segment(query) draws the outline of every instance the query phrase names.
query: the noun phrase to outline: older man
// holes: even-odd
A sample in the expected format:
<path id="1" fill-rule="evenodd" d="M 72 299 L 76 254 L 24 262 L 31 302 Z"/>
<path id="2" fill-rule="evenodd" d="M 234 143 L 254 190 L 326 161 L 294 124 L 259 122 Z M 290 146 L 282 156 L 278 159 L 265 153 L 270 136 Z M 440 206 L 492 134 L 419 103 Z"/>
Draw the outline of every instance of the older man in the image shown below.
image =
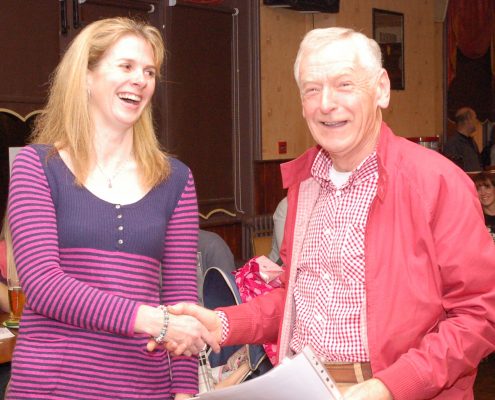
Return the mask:
<path id="1" fill-rule="evenodd" d="M 300 351 L 305 345 L 310 344 L 345 390 L 345 399 L 471 399 L 478 362 L 495 348 L 495 248 L 485 227 L 474 185 L 466 174 L 444 157 L 395 135 L 382 120 L 381 110 L 389 105 L 390 84 L 387 72 L 382 68 L 380 49 L 376 42 L 350 29 L 330 28 L 310 31 L 302 42 L 294 68 L 301 95 L 303 115 L 318 146 L 282 167 L 284 185 L 288 188 L 288 208 L 282 253 L 286 265 L 285 286 L 248 303 L 214 312 L 183 304 L 170 311 L 193 313 L 227 345 L 278 340 L 280 358 Z"/>

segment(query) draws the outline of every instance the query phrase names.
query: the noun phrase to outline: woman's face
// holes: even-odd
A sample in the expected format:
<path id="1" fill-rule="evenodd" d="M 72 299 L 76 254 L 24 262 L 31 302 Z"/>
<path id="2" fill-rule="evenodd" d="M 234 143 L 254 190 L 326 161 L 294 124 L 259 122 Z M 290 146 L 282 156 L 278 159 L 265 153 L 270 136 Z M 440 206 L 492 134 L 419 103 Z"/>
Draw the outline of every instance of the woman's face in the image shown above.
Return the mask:
<path id="1" fill-rule="evenodd" d="M 131 128 L 139 118 L 145 107 L 150 101 L 154 91 L 156 70 L 154 62 L 152 46 L 142 38 L 132 35 L 126 35 L 121 38 L 111 47 L 105 53 L 99 62 L 93 70 L 88 70 L 87 76 L 89 92 L 89 104 L 91 116 L 96 129 L 101 128 L 127 130 Z"/>
<path id="2" fill-rule="evenodd" d="M 487 180 L 477 185 L 477 189 L 480 201 L 482 206 L 484 207 L 488 207 L 492 205 L 495 201 L 495 188 L 491 182 L 491 181 Z"/>

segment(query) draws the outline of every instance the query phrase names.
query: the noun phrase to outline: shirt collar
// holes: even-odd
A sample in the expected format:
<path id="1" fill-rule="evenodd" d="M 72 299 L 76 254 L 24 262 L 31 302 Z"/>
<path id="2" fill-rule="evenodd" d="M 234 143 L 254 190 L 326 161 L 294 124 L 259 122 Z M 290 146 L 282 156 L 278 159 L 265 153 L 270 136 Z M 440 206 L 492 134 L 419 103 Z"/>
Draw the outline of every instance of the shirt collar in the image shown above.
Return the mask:
<path id="1" fill-rule="evenodd" d="M 378 175 L 378 164 L 376 151 L 374 151 L 352 172 L 346 184 L 341 189 L 353 186 L 358 185 Z M 333 163 L 327 151 L 321 148 L 316 156 L 311 169 L 311 174 L 315 180 L 317 180 L 322 187 L 327 187 L 335 190 L 336 188 L 330 180 L 330 169 Z"/>

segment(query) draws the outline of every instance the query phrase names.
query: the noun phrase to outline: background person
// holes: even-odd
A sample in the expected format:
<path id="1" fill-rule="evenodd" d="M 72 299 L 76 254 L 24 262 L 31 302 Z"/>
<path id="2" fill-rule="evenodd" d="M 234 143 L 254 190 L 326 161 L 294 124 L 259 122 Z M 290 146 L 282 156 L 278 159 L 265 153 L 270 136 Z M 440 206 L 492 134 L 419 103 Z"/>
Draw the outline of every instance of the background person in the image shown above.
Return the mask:
<path id="1" fill-rule="evenodd" d="M 477 145 L 472 136 L 476 129 L 475 124 L 477 120 L 476 114 L 474 110 L 468 107 L 463 107 L 458 110 L 455 115 L 456 127 L 457 132 L 449 138 L 444 147 L 444 154 L 466 172 L 478 171 L 482 171 L 481 160 L 481 156 Z"/>
<path id="2" fill-rule="evenodd" d="M 303 115 L 317 144 L 300 157 L 282 166 L 283 186 L 288 188 L 288 209 L 281 255 L 286 269 L 283 286 L 240 306 L 223 308 L 216 312 L 188 304 L 178 305 L 170 310 L 196 315 L 226 345 L 278 340 L 279 360 L 311 344 L 332 374 L 344 371 L 337 380 L 347 400 L 424 399 L 470 399 L 479 361 L 495 347 L 495 249 L 483 223 L 479 201 L 471 179 L 443 156 L 395 135 L 382 120 L 381 110 L 389 105 L 390 81 L 381 64 L 380 48 L 376 42 L 350 29 L 330 28 L 310 30 L 301 44 L 294 69 L 302 100 Z"/>
<path id="3" fill-rule="evenodd" d="M 268 257 L 274 262 L 280 264 L 283 262 L 280 258 L 280 250 L 283 238 L 284 232 L 285 222 L 287 211 L 287 197 L 284 197 L 278 204 L 275 211 L 273 215 L 273 231 L 272 248 Z"/>
<path id="4" fill-rule="evenodd" d="M 18 273 L 27 299 L 13 360 L 12 377 L 6 399 L 114 398 L 185 399 L 197 392 L 197 358 L 189 356 L 200 351 L 210 334 L 193 318 L 176 318 L 157 306 L 182 301 L 197 302 L 196 281 L 196 253 L 198 224 L 195 188 L 190 170 L 179 161 L 168 156 L 160 150 L 153 129 L 151 101 L 163 59 L 164 49 L 160 32 L 154 27 L 124 17 L 96 21 L 84 28 L 69 47 L 55 73 L 47 105 L 41 117 L 36 122 L 32 144 L 21 150 L 14 161 L 10 186 L 8 212 Z M 145 350 L 150 337 L 172 339 L 188 346 L 187 356 L 170 359 L 163 348 L 150 353 Z"/>
<path id="5" fill-rule="evenodd" d="M 485 224 L 489 231 L 493 239 L 495 240 L 495 174 L 482 172 L 483 173 L 478 174 L 473 177 L 473 180 L 476 186 L 483 211 L 484 218 Z"/>

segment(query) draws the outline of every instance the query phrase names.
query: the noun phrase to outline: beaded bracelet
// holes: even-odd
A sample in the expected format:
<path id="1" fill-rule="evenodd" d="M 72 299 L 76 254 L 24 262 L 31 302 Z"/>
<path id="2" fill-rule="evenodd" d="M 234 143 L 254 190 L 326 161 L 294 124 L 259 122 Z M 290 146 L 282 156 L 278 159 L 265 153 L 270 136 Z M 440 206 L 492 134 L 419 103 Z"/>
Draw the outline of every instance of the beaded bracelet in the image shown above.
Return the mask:
<path id="1" fill-rule="evenodd" d="M 154 337 L 155 342 L 159 344 L 163 343 L 165 340 L 165 336 L 166 336 L 169 323 L 169 314 L 166 306 L 160 304 L 157 308 L 163 311 L 163 319 L 164 319 L 162 327 L 158 336 Z"/>

